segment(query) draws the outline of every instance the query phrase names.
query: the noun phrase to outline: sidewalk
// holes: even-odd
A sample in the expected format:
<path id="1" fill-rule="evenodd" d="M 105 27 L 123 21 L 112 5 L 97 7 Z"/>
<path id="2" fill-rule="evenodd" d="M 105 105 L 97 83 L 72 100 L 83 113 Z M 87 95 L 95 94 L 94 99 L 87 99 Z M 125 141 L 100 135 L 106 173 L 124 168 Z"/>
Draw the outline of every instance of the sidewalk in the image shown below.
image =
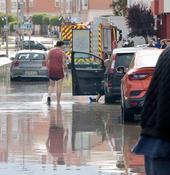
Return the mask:
<path id="1" fill-rule="evenodd" d="M 49 49 L 53 47 L 57 40 L 56 38 L 52 38 L 47 36 L 33 36 L 32 35 L 31 40 L 33 40 L 37 41 L 43 44 Z M 15 49 L 15 36 L 9 36 L 8 41 L 8 48 L 11 49 Z M 2 49 L 6 49 L 6 43 L 2 44 L 2 40 L 0 37 L 0 48 Z M 25 35 L 24 40 L 29 40 L 29 38 L 30 37 L 26 36 Z"/>

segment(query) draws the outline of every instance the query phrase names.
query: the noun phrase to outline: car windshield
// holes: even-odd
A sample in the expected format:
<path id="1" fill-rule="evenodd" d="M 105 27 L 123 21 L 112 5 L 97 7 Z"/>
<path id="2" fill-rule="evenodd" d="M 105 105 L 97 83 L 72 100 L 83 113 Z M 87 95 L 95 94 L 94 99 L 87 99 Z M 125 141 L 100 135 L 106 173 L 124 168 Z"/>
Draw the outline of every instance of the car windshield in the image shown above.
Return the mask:
<path id="1" fill-rule="evenodd" d="M 127 68 L 128 68 L 131 61 L 134 56 L 134 53 L 120 53 L 122 54 L 117 54 L 116 56 L 115 67 L 123 66 Z"/>
<path id="2" fill-rule="evenodd" d="M 148 53 L 144 55 L 137 57 L 136 61 L 135 62 L 135 66 L 136 68 L 145 67 L 155 67 L 158 59 L 161 52 L 154 52 L 156 53 L 152 52 L 152 54 L 148 54 Z"/>
<path id="3" fill-rule="evenodd" d="M 41 53 L 22 53 L 18 54 L 16 58 L 19 60 L 44 60 L 45 59 L 45 55 Z"/>
<path id="4" fill-rule="evenodd" d="M 27 45 L 25 46 L 29 45 L 33 45 L 34 43 L 34 41 L 24 41 L 24 45 Z"/>

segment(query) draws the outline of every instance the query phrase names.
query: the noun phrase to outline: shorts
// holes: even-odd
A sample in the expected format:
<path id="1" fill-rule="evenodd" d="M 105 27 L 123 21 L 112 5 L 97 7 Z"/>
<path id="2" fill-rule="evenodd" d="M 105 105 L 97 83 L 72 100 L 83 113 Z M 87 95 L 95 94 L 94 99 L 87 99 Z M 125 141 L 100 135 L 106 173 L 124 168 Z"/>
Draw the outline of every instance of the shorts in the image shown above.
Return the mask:
<path id="1" fill-rule="evenodd" d="M 50 80 L 57 81 L 63 78 L 53 77 L 49 77 Z"/>

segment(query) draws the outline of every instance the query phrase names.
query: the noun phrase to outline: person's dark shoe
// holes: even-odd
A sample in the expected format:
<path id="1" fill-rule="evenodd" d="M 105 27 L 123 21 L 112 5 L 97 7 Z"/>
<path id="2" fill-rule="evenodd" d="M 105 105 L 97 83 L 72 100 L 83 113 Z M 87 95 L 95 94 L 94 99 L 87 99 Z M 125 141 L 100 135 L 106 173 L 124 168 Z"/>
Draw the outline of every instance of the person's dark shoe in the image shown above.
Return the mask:
<path id="1" fill-rule="evenodd" d="M 91 103 L 92 102 L 96 102 L 96 99 L 91 97 L 89 97 Z"/>
<path id="2" fill-rule="evenodd" d="M 47 104 L 50 105 L 51 105 L 51 97 L 47 97 Z"/>

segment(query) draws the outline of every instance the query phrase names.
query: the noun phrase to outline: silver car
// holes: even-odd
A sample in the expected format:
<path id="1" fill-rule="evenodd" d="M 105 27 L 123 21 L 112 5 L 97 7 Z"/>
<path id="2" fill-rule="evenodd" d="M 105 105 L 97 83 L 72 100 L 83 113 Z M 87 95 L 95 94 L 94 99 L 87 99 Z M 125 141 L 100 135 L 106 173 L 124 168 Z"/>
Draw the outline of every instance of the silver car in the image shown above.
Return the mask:
<path id="1" fill-rule="evenodd" d="M 17 52 L 14 58 L 11 58 L 12 61 L 10 73 L 11 80 L 13 80 L 17 78 L 47 78 L 48 80 L 48 71 L 46 63 L 47 52 L 40 50 L 22 50 Z"/>

